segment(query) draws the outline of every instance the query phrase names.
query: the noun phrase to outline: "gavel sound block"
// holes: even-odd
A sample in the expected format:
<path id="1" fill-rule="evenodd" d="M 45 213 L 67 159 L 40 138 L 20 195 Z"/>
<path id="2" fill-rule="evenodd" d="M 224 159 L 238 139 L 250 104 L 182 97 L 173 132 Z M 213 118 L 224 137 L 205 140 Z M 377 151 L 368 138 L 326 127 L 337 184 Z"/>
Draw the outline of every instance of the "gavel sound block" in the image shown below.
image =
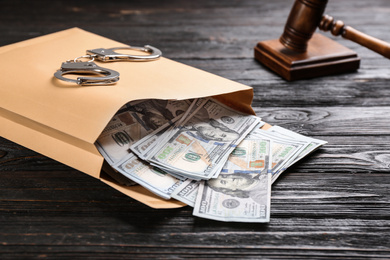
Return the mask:
<path id="1" fill-rule="evenodd" d="M 283 33 L 280 39 L 259 42 L 255 48 L 255 58 L 285 79 L 290 81 L 315 77 L 356 71 L 359 67 L 360 63 L 360 59 L 355 52 L 318 33 L 313 34 L 318 26 L 323 31 L 331 31 L 333 35 L 342 35 L 344 38 L 349 39 L 383 55 L 390 59 L 390 44 L 362 33 L 346 25 L 340 21 L 334 21 L 332 17 L 323 14 L 328 0 L 296 0 L 292 8 Z"/>
<path id="2" fill-rule="evenodd" d="M 360 63 L 360 59 L 355 52 L 320 34 L 314 34 L 306 51 L 302 53 L 291 50 L 287 48 L 277 39 L 267 41 L 259 42 L 255 48 L 255 58 L 269 68 L 285 79 L 291 81 L 329 75 L 356 71 L 359 67 Z"/>

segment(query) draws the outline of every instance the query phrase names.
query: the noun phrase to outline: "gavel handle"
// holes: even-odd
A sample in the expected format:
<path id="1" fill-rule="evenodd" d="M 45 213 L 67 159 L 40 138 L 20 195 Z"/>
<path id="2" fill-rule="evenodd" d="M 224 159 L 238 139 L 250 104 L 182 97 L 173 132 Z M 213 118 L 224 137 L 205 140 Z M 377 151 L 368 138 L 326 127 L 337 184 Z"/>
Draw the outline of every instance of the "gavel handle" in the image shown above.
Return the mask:
<path id="1" fill-rule="evenodd" d="M 363 33 L 349 26 L 345 26 L 343 21 L 334 21 L 333 17 L 328 15 L 324 15 L 319 25 L 319 29 L 326 31 L 331 31 L 333 35 L 337 36 L 340 35 L 345 38 L 357 43 L 382 55 L 385 57 L 390 59 L 390 44 L 386 42 L 373 37 Z"/>

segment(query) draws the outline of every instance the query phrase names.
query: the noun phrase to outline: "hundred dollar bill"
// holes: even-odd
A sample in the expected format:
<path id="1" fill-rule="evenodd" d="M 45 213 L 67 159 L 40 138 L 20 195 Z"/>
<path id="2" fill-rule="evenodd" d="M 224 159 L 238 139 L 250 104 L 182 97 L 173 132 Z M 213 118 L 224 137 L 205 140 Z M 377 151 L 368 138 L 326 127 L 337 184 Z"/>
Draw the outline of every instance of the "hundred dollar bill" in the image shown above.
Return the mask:
<path id="1" fill-rule="evenodd" d="M 134 181 L 144 186 L 150 190 L 164 198 L 169 198 L 169 194 L 174 189 L 174 185 L 167 180 L 173 181 L 170 176 L 164 178 L 165 182 L 160 178 L 156 178 L 156 176 L 163 176 L 163 174 L 155 175 L 159 171 L 149 166 L 141 167 L 148 164 L 138 162 L 134 155 L 129 149 L 130 145 L 165 124 L 167 124 L 177 118 L 187 110 L 191 102 L 187 100 L 180 101 L 170 100 L 141 100 L 131 102 L 122 107 L 112 119 L 97 140 L 96 145 L 98 149 L 112 167 L 117 170 L 121 168 L 119 172 L 113 171 L 107 171 L 109 175 L 122 184 L 128 185 Z M 128 165 L 137 165 L 137 172 L 128 171 Z M 153 178 L 162 182 L 157 185 L 152 181 L 147 185 L 147 182 L 149 177 Z M 117 165 L 117 164 L 125 159 L 124 163 Z"/>
<path id="2" fill-rule="evenodd" d="M 138 121 L 136 116 L 125 108 L 119 111 L 112 119 L 108 124 L 101 134 L 97 140 L 95 144 L 99 151 L 104 157 L 109 164 L 111 165 L 119 161 L 127 155 L 129 154 L 129 149 L 130 145 L 136 137 L 142 135 L 141 131 L 145 131 L 145 129 L 142 129 Z"/>
<path id="3" fill-rule="evenodd" d="M 250 135 L 242 141 L 233 151 L 228 158 L 227 163 L 222 167 L 221 173 L 227 174 L 236 173 L 256 173 L 267 172 L 269 168 L 265 168 L 271 163 L 269 161 L 271 154 L 266 152 L 269 152 L 269 148 L 271 140 L 264 138 L 260 139 L 253 136 L 254 135 Z"/>
<path id="4" fill-rule="evenodd" d="M 227 162 L 222 168 L 222 174 L 232 173 L 236 173 L 257 174 L 270 172 L 270 160 L 271 155 L 269 150 L 271 140 L 267 139 L 249 138 L 252 136 L 248 135 L 235 149 L 230 155 Z M 172 193 L 172 197 L 193 207 L 195 203 L 197 193 L 200 182 L 198 181 L 188 179 L 184 182 Z"/>
<path id="5" fill-rule="evenodd" d="M 300 160 L 323 145 L 324 145 L 328 142 L 322 140 L 309 137 L 302 135 L 287 129 L 283 128 L 279 126 L 272 126 L 268 131 L 276 134 L 282 137 L 296 140 L 300 140 L 309 142 L 309 145 L 306 146 L 292 163 L 293 164 Z"/>
<path id="6" fill-rule="evenodd" d="M 132 145 L 131 144 L 130 148 L 140 159 L 147 160 L 155 147 L 158 143 L 162 135 L 167 131 L 174 127 L 170 124 L 172 123 L 168 123 L 155 130 Z M 180 118 L 178 117 L 171 121 L 173 123 Z"/>
<path id="7" fill-rule="evenodd" d="M 102 170 L 107 174 L 114 180 L 119 184 L 125 186 L 132 186 L 137 185 L 137 183 L 126 177 L 122 174 L 120 173 L 109 165 L 105 163 L 103 163 Z"/>
<path id="8" fill-rule="evenodd" d="M 256 127 L 253 129 L 259 129 L 265 125 L 265 122 L 264 121 L 260 121 Z"/>
<path id="9" fill-rule="evenodd" d="M 272 155 L 272 182 L 274 182 L 287 167 L 289 167 L 291 164 L 309 143 L 309 142 L 305 141 L 286 139 L 288 138 L 282 138 L 269 131 L 259 129 L 250 133 L 255 137 L 260 138 L 264 137 L 271 139 L 272 143 L 271 149 Z"/>
<path id="10" fill-rule="evenodd" d="M 243 222 L 269 222 L 270 218 L 271 177 L 271 159 L 266 159 L 271 156 L 271 143 L 269 139 L 260 139 L 254 138 L 249 140 L 239 148 L 243 150 L 238 150 L 236 154 L 231 154 L 229 165 L 234 166 L 232 170 L 227 166 L 223 168 L 228 170 L 228 172 L 223 172 L 217 178 L 200 182 L 193 213 L 194 215 L 199 217 L 222 221 Z M 263 158 L 261 162 L 257 161 L 257 158 Z M 240 160 L 232 159 L 240 156 Z"/>
<path id="11" fill-rule="evenodd" d="M 171 195 L 171 197 L 176 199 L 192 207 L 194 207 L 198 190 L 198 189 L 200 182 L 195 180 L 187 179 L 187 180 L 183 182 L 175 189 Z"/>
<path id="12" fill-rule="evenodd" d="M 158 138 L 153 146 L 147 151 L 145 156 L 147 161 L 148 160 L 153 156 L 151 155 L 153 155 L 161 149 L 164 144 L 169 140 L 178 128 L 182 126 L 183 122 L 185 122 L 194 114 L 200 109 L 202 104 L 203 104 L 208 100 L 205 98 L 198 98 L 200 99 L 195 99 L 193 103 L 190 106 L 190 107 L 183 116 L 168 128 L 164 129 L 165 130 L 160 133 L 158 133 Z"/>
<path id="13" fill-rule="evenodd" d="M 176 103 L 180 103 L 181 111 L 185 111 L 179 114 L 177 113 L 177 117 L 161 126 L 131 145 L 130 149 L 140 158 L 144 160 L 148 159 L 150 154 L 158 143 L 162 141 L 163 135 L 172 128 L 174 127 L 173 124 L 184 118 L 190 113 L 191 113 L 192 109 L 195 104 L 195 100 L 184 100 Z"/>
<path id="14" fill-rule="evenodd" d="M 218 168 L 225 163 L 229 155 L 234 149 L 256 125 L 260 122 L 260 118 L 250 115 L 244 114 L 222 104 L 212 99 L 208 99 L 204 102 L 197 104 L 198 109 L 179 126 L 174 128 L 171 133 L 167 133 L 170 139 L 160 143 L 160 145 L 149 161 L 161 167 L 165 170 L 179 174 L 192 179 L 208 179 L 213 176 Z"/>
<path id="15" fill-rule="evenodd" d="M 139 159 L 133 154 L 129 154 L 123 161 L 112 167 L 128 178 L 139 184 L 157 195 L 165 199 L 169 199 L 172 197 L 170 195 L 183 181 L 176 178 L 155 167 L 154 167 L 143 161 Z"/>
<path id="16" fill-rule="evenodd" d="M 224 165 L 221 164 L 220 167 L 217 171 L 212 177 L 213 178 L 217 178 L 220 173 L 220 172 L 224 170 L 226 173 L 226 168 L 228 168 L 228 166 Z M 256 131 L 261 128 L 261 127 L 265 125 L 265 122 L 261 121 L 253 128 L 252 132 L 255 131 Z M 235 148 L 231 154 L 229 155 L 227 163 L 228 163 L 232 156 L 232 154 L 233 154 L 243 148 L 241 148 L 237 147 L 240 149 Z M 240 145 L 244 143 L 245 144 L 244 140 L 248 138 L 250 136 L 250 132 L 245 139 L 237 146 L 242 146 Z M 225 171 L 224 169 L 225 167 Z"/>
<path id="17" fill-rule="evenodd" d="M 129 154 L 129 149 L 131 145 L 161 126 L 172 120 L 178 115 L 183 114 L 187 108 L 188 110 L 188 101 L 154 100 L 150 99 L 131 102 L 122 107 L 112 119 L 99 137 L 95 144 L 100 152 L 109 164 L 115 164 Z"/>

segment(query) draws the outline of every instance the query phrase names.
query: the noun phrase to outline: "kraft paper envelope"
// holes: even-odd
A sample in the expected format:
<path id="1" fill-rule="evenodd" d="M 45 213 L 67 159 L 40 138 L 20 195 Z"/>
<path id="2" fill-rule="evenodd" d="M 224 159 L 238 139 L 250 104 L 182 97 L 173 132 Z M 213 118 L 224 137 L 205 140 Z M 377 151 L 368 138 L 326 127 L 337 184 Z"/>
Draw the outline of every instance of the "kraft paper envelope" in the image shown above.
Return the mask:
<path id="1" fill-rule="evenodd" d="M 53 77 L 54 72 L 60 68 L 62 62 L 84 55 L 87 49 L 121 47 L 127 45 L 76 28 L 67 30 L 9 45 L 0 48 L 0 67 L 1 75 L 0 96 L 0 132 L 1 136 L 102 180 L 118 190 L 154 208 L 167 208 L 182 207 L 183 203 L 174 200 L 164 201 L 140 186 L 126 187 L 117 184 L 104 176 L 101 171 L 104 160 L 95 147 L 94 143 L 107 124 L 120 107 L 132 100 L 153 98 L 162 99 L 188 99 L 198 97 L 216 96 L 218 100 L 241 111 L 254 114 L 251 105 L 253 94 L 252 88 L 165 58 L 148 62 L 115 62 L 107 63 L 95 62 L 101 66 L 120 72 L 120 80 L 116 85 L 106 86 L 81 86 L 61 81 Z"/>

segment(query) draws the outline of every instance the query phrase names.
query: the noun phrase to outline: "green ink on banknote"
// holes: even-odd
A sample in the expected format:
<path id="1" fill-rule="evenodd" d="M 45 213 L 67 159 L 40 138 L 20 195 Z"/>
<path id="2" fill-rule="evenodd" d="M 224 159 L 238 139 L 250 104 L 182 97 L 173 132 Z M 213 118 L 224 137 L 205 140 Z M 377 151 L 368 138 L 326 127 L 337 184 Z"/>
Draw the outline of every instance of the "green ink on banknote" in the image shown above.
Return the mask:
<path id="1" fill-rule="evenodd" d="M 194 162 L 199 160 L 199 159 L 202 157 L 198 155 L 198 154 L 190 152 L 190 153 L 185 154 L 185 158 L 190 161 Z"/>

